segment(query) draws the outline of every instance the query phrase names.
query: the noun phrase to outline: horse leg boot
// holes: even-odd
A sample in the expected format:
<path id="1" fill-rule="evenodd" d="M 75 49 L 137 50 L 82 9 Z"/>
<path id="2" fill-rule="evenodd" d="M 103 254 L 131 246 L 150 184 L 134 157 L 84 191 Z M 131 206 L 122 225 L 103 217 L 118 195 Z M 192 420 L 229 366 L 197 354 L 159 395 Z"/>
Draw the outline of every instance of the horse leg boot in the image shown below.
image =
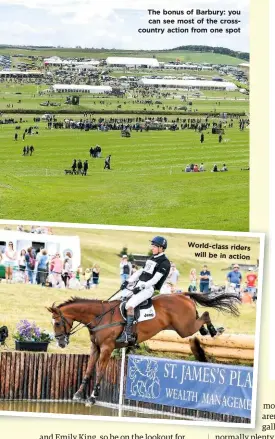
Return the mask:
<path id="1" fill-rule="evenodd" d="M 199 330 L 200 334 L 203 336 L 205 336 L 209 334 L 208 330 L 202 325 L 200 329 Z M 200 318 L 199 315 L 198 311 L 196 309 L 196 319 L 199 319 Z"/>
<path id="2" fill-rule="evenodd" d="M 211 336 L 212 337 L 216 336 L 218 332 L 212 323 L 210 317 L 209 313 L 207 311 L 203 313 L 202 318 L 204 318 L 207 326 L 208 331 Z"/>
<path id="3" fill-rule="evenodd" d="M 90 381 L 91 376 L 95 365 L 97 361 L 99 356 L 99 352 L 97 347 L 93 342 L 91 346 L 91 351 L 85 375 L 81 383 L 80 387 L 73 397 L 73 400 L 79 402 L 85 400 L 85 394 L 86 388 Z"/>
<path id="4" fill-rule="evenodd" d="M 130 345 L 131 345 L 135 344 L 136 340 L 136 336 L 133 333 L 134 313 L 134 308 L 129 308 L 127 311 L 127 318 L 126 325 L 123 332 L 117 340 L 116 339 L 117 343 L 126 343 Z"/>

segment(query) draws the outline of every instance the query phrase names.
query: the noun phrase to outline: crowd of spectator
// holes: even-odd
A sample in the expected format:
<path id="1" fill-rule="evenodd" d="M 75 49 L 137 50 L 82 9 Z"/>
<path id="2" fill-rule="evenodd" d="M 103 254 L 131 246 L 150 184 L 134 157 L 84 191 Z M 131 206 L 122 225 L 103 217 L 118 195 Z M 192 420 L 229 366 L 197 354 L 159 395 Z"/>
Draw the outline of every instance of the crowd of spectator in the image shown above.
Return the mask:
<path id="1" fill-rule="evenodd" d="M 80 265 L 77 270 L 73 270 L 73 259 L 69 250 L 64 256 L 57 252 L 53 255 L 49 255 L 47 250 L 43 248 L 36 250 L 31 247 L 23 249 L 18 253 L 15 249 L 11 240 L 2 254 L 0 252 L 0 265 L 5 266 L 5 279 L 6 283 L 20 283 L 41 285 L 42 287 L 65 288 L 79 290 L 84 288 L 88 289 L 97 287 L 99 283 L 100 273 L 100 266 L 96 263 L 91 267 L 84 271 Z"/>

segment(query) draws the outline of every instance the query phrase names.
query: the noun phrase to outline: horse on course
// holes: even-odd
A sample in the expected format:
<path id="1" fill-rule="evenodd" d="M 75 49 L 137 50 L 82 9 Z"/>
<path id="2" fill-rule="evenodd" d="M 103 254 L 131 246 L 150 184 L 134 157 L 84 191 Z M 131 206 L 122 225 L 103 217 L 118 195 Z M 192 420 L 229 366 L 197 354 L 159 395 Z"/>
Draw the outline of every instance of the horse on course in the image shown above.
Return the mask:
<path id="1" fill-rule="evenodd" d="M 47 308 L 52 315 L 53 326 L 58 346 L 64 348 L 68 345 L 70 336 L 84 326 L 88 329 L 91 341 L 91 351 L 85 375 L 80 386 L 73 399 L 81 402 L 85 397 L 86 387 L 90 380 L 93 371 L 96 365 L 96 375 L 92 395 L 86 400 L 86 405 L 90 406 L 94 404 L 99 394 L 101 381 L 114 348 L 126 346 L 115 342 L 123 329 L 125 322 L 120 311 L 120 301 L 115 300 L 110 302 L 106 301 L 74 297 L 59 305 Z M 173 329 L 183 338 L 193 335 L 202 328 L 207 332 L 203 326 L 205 323 L 212 337 L 216 333 L 211 321 L 208 310 L 204 312 L 200 317 L 196 308 L 196 304 L 229 313 L 235 316 L 239 315 L 238 304 L 241 300 L 234 294 L 221 294 L 213 297 L 197 293 L 178 293 L 170 295 L 161 295 L 153 297 L 152 301 L 155 309 L 156 315 L 153 319 L 137 323 L 135 327 L 138 344 L 151 338 L 162 330 Z M 203 350 L 200 345 L 195 343 L 192 349 L 197 361 L 207 361 Z M 73 322 L 79 323 L 73 329 Z"/>

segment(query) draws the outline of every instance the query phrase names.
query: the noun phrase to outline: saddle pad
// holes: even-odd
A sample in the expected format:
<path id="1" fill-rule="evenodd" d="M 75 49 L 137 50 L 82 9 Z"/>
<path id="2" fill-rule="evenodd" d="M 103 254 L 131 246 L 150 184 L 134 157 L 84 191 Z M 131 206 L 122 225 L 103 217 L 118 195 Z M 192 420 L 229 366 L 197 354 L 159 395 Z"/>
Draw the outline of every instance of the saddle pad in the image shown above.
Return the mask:
<path id="1" fill-rule="evenodd" d="M 156 316 L 155 308 L 154 307 L 151 299 L 150 299 L 143 302 L 138 306 L 134 309 L 135 315 L 135 320 L 136 322 L 140 322 L 152 319 Z M 120 305 L 120 311 L 122 316 L 125 321 L 126 319 L 126 312 L 125 307 L 126 303 L 124 300 Z"/>

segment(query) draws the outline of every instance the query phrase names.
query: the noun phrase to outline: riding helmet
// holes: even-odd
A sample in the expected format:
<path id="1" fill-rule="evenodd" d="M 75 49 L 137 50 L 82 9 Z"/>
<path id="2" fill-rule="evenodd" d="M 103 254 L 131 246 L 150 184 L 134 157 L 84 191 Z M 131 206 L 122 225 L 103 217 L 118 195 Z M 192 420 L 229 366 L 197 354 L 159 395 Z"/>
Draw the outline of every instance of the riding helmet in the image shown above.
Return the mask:
<path id="1" fill-rule="evenodd" d="M 154 237 L 151 241 L 151 244 L 156 246 L 161 247 L 164 249 L 168 248 L 167 247 L 167 240 L 165 238 L 160 236 L 158 236 Z"/>

